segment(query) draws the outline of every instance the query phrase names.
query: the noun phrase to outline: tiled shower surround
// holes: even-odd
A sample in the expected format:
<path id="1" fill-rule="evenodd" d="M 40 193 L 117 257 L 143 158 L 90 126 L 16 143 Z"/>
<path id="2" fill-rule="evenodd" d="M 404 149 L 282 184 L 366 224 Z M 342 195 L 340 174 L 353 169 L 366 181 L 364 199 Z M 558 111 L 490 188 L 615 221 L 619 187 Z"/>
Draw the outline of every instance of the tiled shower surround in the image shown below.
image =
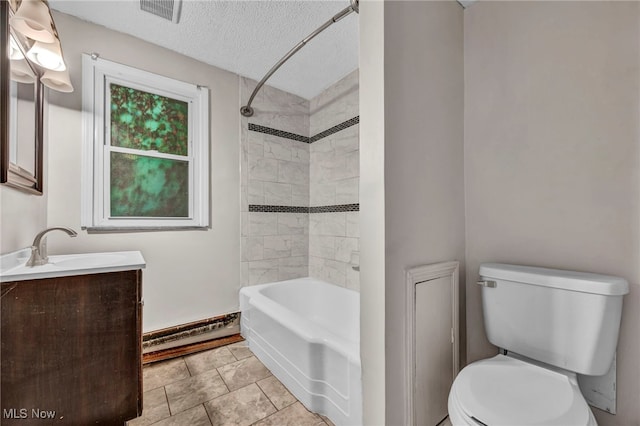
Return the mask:
<path id="1" fill-rule="evenodd" d="M 312 276 L 337 285 L 359 290 L 359 273 L 352 267 L 358 264 L 358 202 L 359 155 L 358 72 L 354 71 L 310 101 L 267 86 L 260 91 L 253 103 L 255 115 L 242 121 L 242 286 L 307 276 Z M 243 79 L 240 99 L 247 100 L 253 89 L 255 81 Z"/>

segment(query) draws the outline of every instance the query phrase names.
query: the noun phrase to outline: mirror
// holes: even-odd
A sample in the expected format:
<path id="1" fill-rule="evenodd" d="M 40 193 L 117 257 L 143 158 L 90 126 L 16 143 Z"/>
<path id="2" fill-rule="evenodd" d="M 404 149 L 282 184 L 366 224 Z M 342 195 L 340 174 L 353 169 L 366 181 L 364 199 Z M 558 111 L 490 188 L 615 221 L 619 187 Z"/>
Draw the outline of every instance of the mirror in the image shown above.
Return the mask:
<path id="1" fill-rule="evenodd" d="M 39 72 L 26 58 L 25 53 L 29 48 L 28 40 L 10 29 L 9 19 L 14 13 L 9 1 L 0 1 L 0 43 L 2 47 L 0 61 L 0 120 L 2 124 L 0 135 L 0 183 L 31 193 L 41 195 L 43 190 L 43 97 L 44 91 Z"/>

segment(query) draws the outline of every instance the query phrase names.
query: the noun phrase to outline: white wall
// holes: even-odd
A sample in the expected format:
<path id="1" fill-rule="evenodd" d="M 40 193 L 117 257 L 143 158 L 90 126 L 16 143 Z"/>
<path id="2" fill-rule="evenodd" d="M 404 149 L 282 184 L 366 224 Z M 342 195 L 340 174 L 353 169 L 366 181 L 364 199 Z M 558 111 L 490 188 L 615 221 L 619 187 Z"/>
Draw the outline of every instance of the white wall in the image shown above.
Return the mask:
<path id="1" fill-rule="evenodd" d="M 36 234 L 46 228 L 47 223 L 46 216 L 47 211 L 46 206 L 47 197 L 46 193 L 47 183 L 45 179 L 45 195 L 41 196 L 31 195 L 3 185 L 0 188 L 0 253 L 4 254 L 13 251 L 30 246 Z"/>
<path id="2" fill-rule="evenodd" d="M 496 349 L 487 342 L 482 319 L 480 292 L 475 284 L 480 263 L 490 261 L 579 270 L 622 276 L 630 282 L 630 294 L 625 297 L 617 360 L 617 416 L 594 409 L 599 425 L 639 425 L 638 397 L 640 390 L 640 341 L 638 330 L 640 322 L 640 270 L 638 266 L 640 234 L 640 150 L 640 5 L 636 2 L 477 2 L 465 11 L 465 150 L 467 293 L 467 325 L 469 362 L 496 353 Z"/>
<path id="3" fill-rule="evenodd" d="M 408 396 L 405 379 L 406 342 L 405 337 L 406 297 L 405 272 L 408 267 L 458 259 L 464 265 L 463 108 L 463 10 L 456 1 L 439 1 L 417 2 L 385 2 L 384 16 L 385 70 L 384 88 L 385 124 L 384 159 L 385 163 L 386 331 L 386 425 L 407 424 L 405 409 Z"/>
<path id="4" fill-rule="evenodd" d="M 361 354 L 363 397 L 363 425 L 385 425 L 385 397 L 386 393 L 385 380 L 385 280 L 384 173 L 384 149 L 385 137 L 384 102 L 385 98 L 384 77 L 384 42 L 385 26 L 383 1 L 360 1 L 359 25 L 360 58 L 359 56 L 360 78 L 359 112 L 360 116 L 360 247 L 360 280 Z"/>
<path id="5" fill-rule="evenodd" d="M 240 147 L 239 80 L 238 76 L 142 41 L 54 11 L 54 18 L 59 32 L 75 90 L 71 95 L 52 93 L 50 97 L 48 150 L 48 226 L 65 225 L 80 231 L 80 191 L 82 138 L 81 131 L 81 53 L 98 52 L 103 58 L 210 88 L 211 139 L 211 229 L 204 231 L 137 232 L 108 234 L 88 234 L 84 231 L 75 239 L 53 233 L 49 238 L 49 253 L 92 252 L 119 250 L 140 250 L 148 263 L 143 275 L 144 308 L 143 327 L 145 332 L 214 316 L 238 310 L 238 290 L 240 286 Z"/>

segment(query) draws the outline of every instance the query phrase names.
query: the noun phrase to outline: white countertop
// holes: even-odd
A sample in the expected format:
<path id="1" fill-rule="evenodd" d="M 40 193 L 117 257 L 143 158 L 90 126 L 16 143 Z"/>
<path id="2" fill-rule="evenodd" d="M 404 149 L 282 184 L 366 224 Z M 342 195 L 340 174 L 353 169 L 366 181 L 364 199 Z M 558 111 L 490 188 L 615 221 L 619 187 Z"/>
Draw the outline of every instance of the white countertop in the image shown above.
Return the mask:
<path id="1" fill-rule="evenodd" d="M 59 277 L 143 269 L 147 265 L 140 251 L 130 251 L 57 255 L 49 255 L 49 263 L 39 266 L 29 267 L 25 265 L 31 253 L 30 248 L 20 250 L 0 256 L 0 282 L 8 282 Z"/>

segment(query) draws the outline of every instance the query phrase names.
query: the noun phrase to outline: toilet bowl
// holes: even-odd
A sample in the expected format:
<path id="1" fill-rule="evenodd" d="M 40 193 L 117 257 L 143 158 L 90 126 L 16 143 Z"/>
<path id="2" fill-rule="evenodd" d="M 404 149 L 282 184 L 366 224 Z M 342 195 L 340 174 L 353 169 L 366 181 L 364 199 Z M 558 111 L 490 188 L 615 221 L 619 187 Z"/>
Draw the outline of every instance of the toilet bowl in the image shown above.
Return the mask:
<path id="1" fill-rule="evenodd" d="M 536 365 L 506 355 L 497 356 L 470 364 L 461 371 L 453 384 L 448 400 L 449 416 L 453 426 L 479 426 L 483 425 L 498 426 L 519 426 L 534 425 L 557 426 L 597 426 L 595 419 L 579 389 L 575 374 L 553 370 Z"/>
<path id="2" fill-rule="evenodd" d="M 623 296 L 628 293 L 628 282 L 622 278 L 596 274 L 505 264 L 483 264 L 480 268 L 484 324 L 488 340 L 496 346 L 503 349 L 504 353 L 472 363 L 460 371 L 451 388 L 448 401 L 449 416 L 453 426 L 596 426 L 597 422 L 578 386 L 576 374 L 601 375 L 607 372 L 612 362 L 618 338 Z"/>

